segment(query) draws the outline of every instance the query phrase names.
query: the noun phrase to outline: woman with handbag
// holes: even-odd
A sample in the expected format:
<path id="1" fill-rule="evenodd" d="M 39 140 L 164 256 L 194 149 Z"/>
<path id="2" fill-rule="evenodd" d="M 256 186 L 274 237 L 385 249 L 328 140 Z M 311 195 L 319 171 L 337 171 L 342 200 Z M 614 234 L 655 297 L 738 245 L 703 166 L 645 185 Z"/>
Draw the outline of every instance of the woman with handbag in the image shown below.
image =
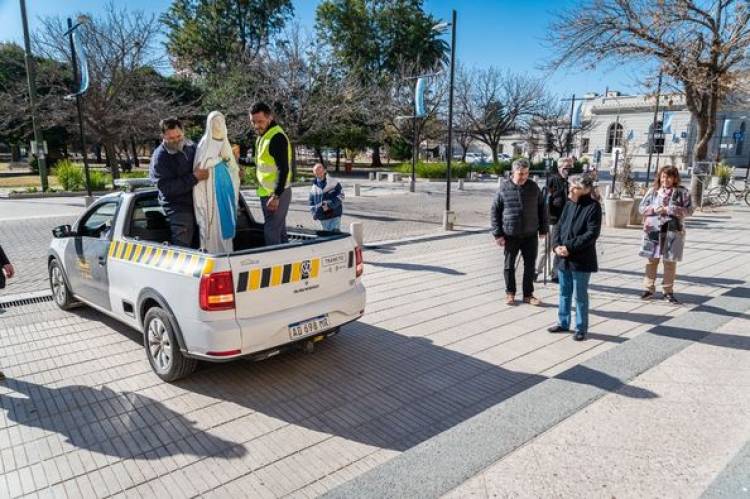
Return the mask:
<path id="1" fill-rule="evenodd" d="M 673 292 L 677 262 L 682 260 L 685 238 L 684 219 L 694 213 L 689 191 L 680 185 L 679 171 L 673 166 L 664 166 L 659 171 L 654 180 L 653 186 L 645 195 L 638 209 L 643 216 L 644 231 L 641 249 L 639 255 L 648 259 L 645 270 L 644 289 L 641 298 L 645 300 L 650 299 L 654 296 L 656 278 L 659 261 L 662 261 L 664 272 L 662 284 L 664 299 L 673 304 L 679 304 Z"/>

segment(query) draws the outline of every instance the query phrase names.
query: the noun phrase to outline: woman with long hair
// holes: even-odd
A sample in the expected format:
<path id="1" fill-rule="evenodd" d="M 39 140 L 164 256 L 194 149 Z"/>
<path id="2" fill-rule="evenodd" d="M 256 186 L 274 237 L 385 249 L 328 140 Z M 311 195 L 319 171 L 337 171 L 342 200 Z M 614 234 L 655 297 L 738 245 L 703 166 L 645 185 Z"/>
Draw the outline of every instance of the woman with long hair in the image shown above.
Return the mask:
<path id="1" fill-rule="evenodd" d="M 658 172 L 651 187 L 642 200 L 639 210 L 643 217 L 644 231 L 641 249 L 639 255 L 648 259 L 645 270 L 644 289 L 641 298 L 645 300 L 650 299 L 654 296 L 657 270 L 661 259 L 664 271 L 662 285 L 664 299 L 673 304 L 679 303 L 674 294 L 674 284 L 677 262 L 682 260 L 685 238 L 685 230 L 684 219 L 694 213 L 689 191 L 680 184 L 679 170 L 673 166 L 663 166 Z"/>

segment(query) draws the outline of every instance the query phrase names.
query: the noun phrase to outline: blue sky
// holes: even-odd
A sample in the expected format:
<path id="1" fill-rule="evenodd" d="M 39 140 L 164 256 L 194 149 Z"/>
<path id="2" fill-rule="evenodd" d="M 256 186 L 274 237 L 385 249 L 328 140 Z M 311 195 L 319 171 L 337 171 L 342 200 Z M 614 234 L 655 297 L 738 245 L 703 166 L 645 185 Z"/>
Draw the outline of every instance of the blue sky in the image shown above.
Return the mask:
<path id="1" fill-rule="evenodd" d="M 534 76 L 544 76 L 551 91 L 561 95 L 582 94 L 592 90 L 602 94 L 606 87 L 627 92 L 637 92 L 637 70 L 634 65 L 601 67 L 593 71 L 569 71 L 545 75 L 538 69 L 552 54 L 542 40 L 556 9 L 575 4 L 580 0 L 425 0 L 425 9 L 436 17 L 446 20 L 450 18 L 452 7 L 458 11 L 457 60 L 467 66 L 487 67 L 492 66 Z M 103 10 L 105 2 L 101 0 L 26 0 L 32 30 L 39 16 L 50 15 L 70 16 L 80 12 L 98 13 Z M 0 40 L 12 40 L 23 43 L 18 0 L 0 0 Z M 318 0 L 293 0 L 295 7 L 295 21 L 305 28 L 312 29 Z M 158 14 L 169 6 L 171 0 L 115 0 L 116 5 Z"/>

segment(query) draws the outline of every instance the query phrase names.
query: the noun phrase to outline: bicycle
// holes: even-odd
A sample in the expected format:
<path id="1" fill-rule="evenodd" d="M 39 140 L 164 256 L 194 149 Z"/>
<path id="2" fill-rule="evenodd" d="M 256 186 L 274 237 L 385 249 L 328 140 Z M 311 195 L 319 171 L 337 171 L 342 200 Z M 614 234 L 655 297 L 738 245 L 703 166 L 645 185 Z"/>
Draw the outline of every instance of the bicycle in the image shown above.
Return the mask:
<path id="1" fill-rule="evenodd" d="M 723 206 L 728 204 L 733 194 L 736 202 L 744 199 L 745 203 L 750 207 L 750 182 L 746 181 L 742 189 L 740 189 L 735 185 L 734 170 L 732 170 L 732 175 L 728 183 L 724 185 L 715 186 L 708 189 L 706 196 L 707 200 L 713 205 Z"/>

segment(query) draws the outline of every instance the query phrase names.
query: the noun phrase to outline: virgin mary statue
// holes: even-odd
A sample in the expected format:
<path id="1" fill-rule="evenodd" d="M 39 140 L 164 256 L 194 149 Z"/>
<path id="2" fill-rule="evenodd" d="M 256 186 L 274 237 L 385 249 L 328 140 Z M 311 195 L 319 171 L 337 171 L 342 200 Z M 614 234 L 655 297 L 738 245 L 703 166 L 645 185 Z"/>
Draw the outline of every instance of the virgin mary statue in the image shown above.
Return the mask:
<path id="1" fill-rule="evenodd" d="M 224 114 L 215 110 L 208 115 L 205 132 L 198 145 L 193 170 L 206 169 L 210 172 L 208 179 L 197 184 L 193 191 L 195 212 L 200 236 L 200 249 L 213 254 L 229 253 L 233 251 L 233 239 L 235 234 L 240 181 L 239 176 L 239 169 L 227 136 L 227 131 Z"/>

